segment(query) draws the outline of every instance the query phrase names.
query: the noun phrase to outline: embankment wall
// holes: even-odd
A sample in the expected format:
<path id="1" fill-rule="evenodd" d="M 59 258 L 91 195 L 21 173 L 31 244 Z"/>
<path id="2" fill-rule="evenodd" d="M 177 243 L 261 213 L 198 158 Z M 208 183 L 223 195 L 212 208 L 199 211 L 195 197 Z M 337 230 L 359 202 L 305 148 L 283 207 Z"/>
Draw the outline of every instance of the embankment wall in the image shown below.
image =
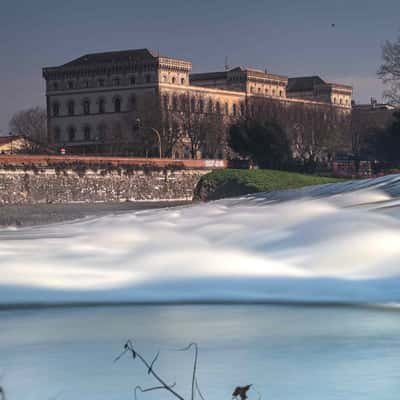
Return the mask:
<path id="1" fill-rule="evenodd" d="M 192 200 L 195 188 L 201 176 L 216 168 L 226 168 L 226 163 L 221 160 L 165 160 L 121 158 L 38 156 L 0 156 L 0 204 L 72 203 L 85 202 L 157 201 Z"/>

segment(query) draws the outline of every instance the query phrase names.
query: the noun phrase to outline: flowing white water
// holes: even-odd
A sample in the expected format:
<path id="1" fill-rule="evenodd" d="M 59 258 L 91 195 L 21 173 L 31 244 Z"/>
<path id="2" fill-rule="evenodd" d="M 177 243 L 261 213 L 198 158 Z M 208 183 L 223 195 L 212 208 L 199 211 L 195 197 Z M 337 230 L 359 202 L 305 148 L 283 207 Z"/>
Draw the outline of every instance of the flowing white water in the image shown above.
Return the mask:
<path id="1" fill-rule="evenodd" d="M 0 231 L 0 303 L 40 302 L 155 301 L 283 301 L 398 303 L 400 299 L 400 176 L 394 175 L 378 179 L 326 185 L 290 191 L 256 195 L 179 208 L 130 213 L 46 226 Z"/>

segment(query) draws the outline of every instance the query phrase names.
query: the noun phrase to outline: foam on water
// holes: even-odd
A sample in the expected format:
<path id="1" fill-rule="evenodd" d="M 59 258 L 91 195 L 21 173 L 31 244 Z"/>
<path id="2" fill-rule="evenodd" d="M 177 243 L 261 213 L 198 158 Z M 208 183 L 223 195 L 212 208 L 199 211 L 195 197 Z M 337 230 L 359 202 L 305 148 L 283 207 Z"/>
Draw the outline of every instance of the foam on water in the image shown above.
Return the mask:
<path id="1" fill-rule="evenodd" d="M 400 302 L 400 206 L 400 176 L 394 176 L 355 182 L 324 185 L 303 189 L 262 194 L 178 208 L 137 212 L 46 226 L 0 231 L 0 303 L 115 301 L 275 301 L 394 303 Z"/>

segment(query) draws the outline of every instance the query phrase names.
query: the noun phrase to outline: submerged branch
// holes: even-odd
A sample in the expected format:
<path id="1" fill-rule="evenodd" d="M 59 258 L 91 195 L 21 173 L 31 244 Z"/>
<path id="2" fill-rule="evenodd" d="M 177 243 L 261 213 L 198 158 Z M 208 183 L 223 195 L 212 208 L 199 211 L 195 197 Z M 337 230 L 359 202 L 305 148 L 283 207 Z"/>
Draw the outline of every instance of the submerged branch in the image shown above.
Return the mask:
<path id="1" fill-rule="evenodd" d="M 132 354 L 133 360 L 137 358 L 147 367 L 148 373 L 154 377 L 160 384 L 160 387 L 151 388 L 149 389 L 156 390 L 163 389 L 168 391 L 174 396 L 180 400 L 186 400 L 180 394 L 176 392 L 173 388 L 176 384 L 168 385 L 154 370 L 154 364 L 158 357 L 158 353 L 150 364 L 143 356 L 134 349 L 132 342 L 128 340 L 125 345 L 123 350 L 121 354 L 116 357 L 114 361 L 115 362 L 121 359 L 125 354 L 130 353 Z M 149 391 L 151 390 L 146 390 Z"/>

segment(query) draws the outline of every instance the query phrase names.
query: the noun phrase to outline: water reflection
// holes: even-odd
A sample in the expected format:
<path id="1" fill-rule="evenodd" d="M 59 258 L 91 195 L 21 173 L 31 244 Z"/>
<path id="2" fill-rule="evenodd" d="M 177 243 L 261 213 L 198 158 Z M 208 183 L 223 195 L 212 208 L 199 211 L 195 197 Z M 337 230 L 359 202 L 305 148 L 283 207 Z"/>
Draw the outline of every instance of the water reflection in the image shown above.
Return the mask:
<path id="1" fill-rule="evenodd" d="M 237 306 L 142 306 L 15 311 L 0 313 L 0 372 L 3 376 L 1 383 L 8 391 L 8 399 L 45 399 L 60 393 L 60 398 L 126 399 L 133 395 L 133 389 L 138 383 L 144 386 L 154 384 L 139 363 L 126 358 L 116 364 L 112 362 L 127 338 L 133 338 L 136 344 L 150 360 L 159 348 L 162 354 L 157 364 L 168 382 L 178 381 L 177 388 L 185 394 L 190 395 L 190 384 L 192 355 L 173 351 L 192 341 L 198 342 L 200 346 L 199 382 L 208 399 L 229 399 L 234 386 L 252 383 L 267 398 L 287 400 L 295 397 L 302 399 L 395 399 L 399 390 L 400 360 L 398 356 L 400 345 L 400 315 L 397 311 L 341 307 Z M 142 396 L 150 400 L 170 397 L 166 394 L 150 393 Z"/>

